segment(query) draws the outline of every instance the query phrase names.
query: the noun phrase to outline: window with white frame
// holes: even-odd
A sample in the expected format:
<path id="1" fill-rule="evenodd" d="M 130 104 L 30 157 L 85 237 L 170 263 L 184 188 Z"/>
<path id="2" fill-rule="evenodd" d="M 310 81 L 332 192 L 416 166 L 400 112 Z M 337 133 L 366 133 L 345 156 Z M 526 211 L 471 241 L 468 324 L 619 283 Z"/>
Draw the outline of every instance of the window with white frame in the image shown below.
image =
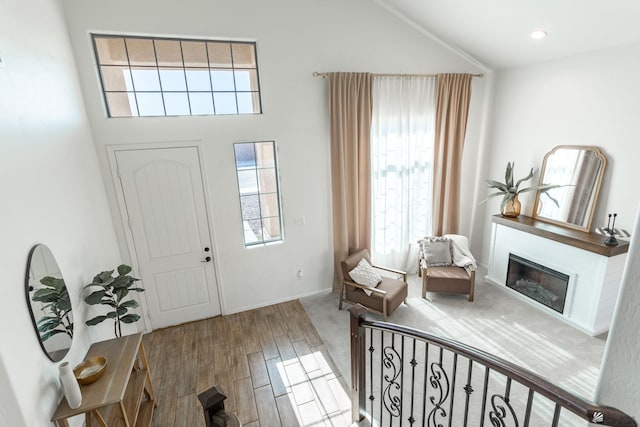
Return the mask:
<path id="1" fill-rule="evenodd" d="M 262 142 L 234 143 L 234 151 L 243 227 L 244 242 L 245 246 L 250 246 L 275 242 L 283 240 L 282 219 L 276 150 L 275 141 Z"/>
<path id="2" fill-rule="evenodd" d="M 261 113 L 261 105 L 255 42 L 183 39 L 92 34 L 93 43 L 105 101 L 109 117 L 257 114 Z"/>

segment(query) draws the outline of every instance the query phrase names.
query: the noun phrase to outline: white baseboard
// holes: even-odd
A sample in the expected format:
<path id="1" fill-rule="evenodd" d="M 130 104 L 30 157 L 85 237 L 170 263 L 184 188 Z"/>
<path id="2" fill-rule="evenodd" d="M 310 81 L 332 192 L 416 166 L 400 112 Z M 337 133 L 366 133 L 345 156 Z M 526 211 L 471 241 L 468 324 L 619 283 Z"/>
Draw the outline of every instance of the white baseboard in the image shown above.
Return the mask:
<path id="1" fill-rule="evenodd" d="M 326 288 L 318 291 L 314 291 L 302 294 L 294 295 L 287 297 L 279 299 L 266 301 L 255 305 L 241 307 L 234 309 L 226 311 L 223 315 L 228 315 L 272 305 L 290 301 L 313 296 L 320 295 L 325 295 L 332 292 L 334 290 L 331 288 Z"/>

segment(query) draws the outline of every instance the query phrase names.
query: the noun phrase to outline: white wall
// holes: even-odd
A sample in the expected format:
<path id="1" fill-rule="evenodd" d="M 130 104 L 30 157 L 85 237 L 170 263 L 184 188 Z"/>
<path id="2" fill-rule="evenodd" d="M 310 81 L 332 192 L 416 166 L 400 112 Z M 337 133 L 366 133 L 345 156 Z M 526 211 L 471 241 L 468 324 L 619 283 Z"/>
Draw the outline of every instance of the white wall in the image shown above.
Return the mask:
<path id="1" fill-rule="evenodd" d="M 537 184 L 539 170 L 545 153 L 557 145 L 594 145 L 602 148 L 609 162 L 592 227 L 606 224 L 606 213 L 618 212 L 616 225 L 631 231 L 636 209 L 640 200 L 640 192 L 634 189 L 637 179 L 638 158 L 640 154 L 640 127 L 638 123 L 638 101 L 640 93 L 637 77 L 640 73 L 640 43 L 581 55 L 537 65 L 501 71 L 496 74 L 493 115 L 487 154 L 488 165 L 486 178 L 502 180 L 507 161 L 515 161 L 516 177 L 524 177 L 533 165 L 536 169 L 536 176 L 528 183 Z M 491 216 L 499 212 L 499 197 L 487 203 L 485 210 L 486 219 L 477 225 L 483 227 L 484 240 L 480 263 L 487 264 Z M 533 193 L 527 193 L 523 199 L 523 214 L 531 215 L 533 207 Z M 487 194 L 486 185 L 483 190 Z"/>
<path id="2" fill-rule="evenodd" d="M 4 66 L 0 67 L 0 189 L 2 207 L 0 211 L 0 257 L 2 268 L 0 319 L 3 326 L 0 344 L 0 425 L 37 427 L 51 425 L 49 420 L 59 401 L 57 365 L 51 362 L 41 351 L 29 316 L 25 298 L 24 279 L 28 252 L 34 243 L 44 243 L 52 250 L 63 274 L 71 296 L 76 324 L 74 340 L 70 352 L 65 359 L 74 365 L 82 360 L 91 341 L 87 328 L 83 326 L 86 315 L 86 305 L 81 299 L 81 287 L 90 281 L 95 273 L 118 262 L 120 257 L 93 142 L 77 81 L 77 73 L 59 2 L 48 0 L 0 0 L 0 53 Z"/>
<path id="3" fill-rule="evenodd" d="M 636 419 L 640 420 L 640 402 L 638 390 L 638 383 L 640 379 L 640 373 L 637 368 L 638 353 L 640 355 L 640 341 L 638 337 L 638 324 L 640 324 L 640 292 L 636 289 L 640 279 L 640 240 L 636 238 L 631 243 L 627 263 L 622 281 L 622 286 L 611 329 L 609 334 L 601 367 L 601 371 L 595 395 L 597 403 L 617 407 Z M 640 232 L 640 210 L 638 210 L 635 225 L 635 233 Z"/>
<path id="4" fill-rule="evenodd" d="M 640 193 L 635 188 L 638 175 L 637 160 L 640 156 L 640 127 L 638 123 L 638 101 L 640 93 L 637 77 L 640 73 L 640 43 L 580 55 L 547 63 L 496 72 L 494 98 L 488 136 L 488 147 L 484 154 L 488 166 L 485 178 L 502 179 L 507 161 L 515 161 L 517 177 L 525 175 L 531 166 L 535 166 L 538 173 L 545 153 L 555 146 L 563 144 L 599 146 L 607 156 L 608 164 L 593 227 L 606 223 L 606 213 L 618 212 L 617 226 L 632 231 L 640 198 Z M 640 230 L 637 219 L 623 283 L 607 344 L 595 401 L 617 407 L 636 417 L 640 416 L 638 404 L 636 357 L 640 350 L 637 331 L 640 292 L 636 285 L 640 277 L 638 237 Z M 484 210 L 485 219 L 476 223 L 476 232 L 480 234 L 480 226 L 484 236 L 480 260 L 482 264 L 487 264 L 490 235 L 491 215 L 499 212 L 499 200 L 488 202 Z M 533 205 L 532 195 L 523 199 L 523 213 L 531 216 Z M 531 183 L 537 183 L 537 173 Z"/>
<path id="5" fill-rule="evenodd" d="M 108 145 L 191 140 L 202 141 L 205 147 L 205 166 L 216 242 L 224 312 L 228 313 L 290 299 L 331 288 L 333 275 L 328 116 L 326 81 L 312 77 L 312 71 L 362 71 L 396 73 L 473 72 L 480 71 L 368 0 L 314 2 L 290 0 L 259 2 L 246 0 L 170 2 L 153 0 L 94 2 L 83 0 L 64 0 L 65 12 L 91 124 L 110 201 L 116 200 L 104 147 Z M 97 32 L 253 40 L 257 41 L 264 114 L 256 116 L 230 116 L 106 119 L 88 32 Z M 232 143 L 273 139 L 278 143 L 286 243 L 248 250 L 244 249 L 233 157 Z M 472 154 L 477 143 L 482 101 L 483 80 L 474 80 L 474 98 L 469 127 L 468 151 Z M 121 250 L 126 251 L 121 224 L 116 224 Z M 305 217 L 306 225 L 293 223 L 299 217 Z M 295 277 L 299 268 L 305 271 L 303 279 Z"/>

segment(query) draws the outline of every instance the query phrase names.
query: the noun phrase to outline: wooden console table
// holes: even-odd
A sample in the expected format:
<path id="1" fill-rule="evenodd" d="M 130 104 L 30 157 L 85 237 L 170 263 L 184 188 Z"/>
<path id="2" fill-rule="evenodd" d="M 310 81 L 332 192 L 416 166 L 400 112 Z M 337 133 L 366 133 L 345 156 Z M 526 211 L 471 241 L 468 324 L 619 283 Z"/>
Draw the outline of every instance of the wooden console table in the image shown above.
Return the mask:
<path id="1" fill-rule="evenodd" d="M 149 369 L 142 341 L 142 332 L 93 344 L 89 349 L 86 358 L 97 356 L 104 356 L 107 360 L 106 369 L 102 377 L 93 383 L 80 386 L 82 395 L 82 405 L 74 410 L 69 407 L 65 397 L 62 401 L 51 419 L 60 427 L 69 427 L 68 418 L 76 415 L 85 414 L 86 427 L 97 425 L 104 427 L 120 426 L 135 427 L 149 427 L 152 422 L 154 409 L 157 404 L 151 381 Z"/>

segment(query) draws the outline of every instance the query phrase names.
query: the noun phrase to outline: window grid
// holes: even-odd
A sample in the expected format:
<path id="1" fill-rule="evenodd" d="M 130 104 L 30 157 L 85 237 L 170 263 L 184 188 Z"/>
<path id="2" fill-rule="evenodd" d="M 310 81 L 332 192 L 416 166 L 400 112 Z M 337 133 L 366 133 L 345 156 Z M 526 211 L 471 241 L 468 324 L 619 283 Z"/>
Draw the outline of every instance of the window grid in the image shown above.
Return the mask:
<path id="1" fill-rule="evenodd" d="M 144 94 L 160 94 L 164 116 L 181 115 L 187 114 L 167 114 L 166 94 L 185 94 L 188 108 L 188 115 L 257 114 L 262 113 L 258 65 L 257 61 L 256 46 L 254 42 L 209 40 L 203 39 L 186 39 L 92 34 L 95 55 L 103 91 L 108 117 L 154 116 L 159 114 L 141 114 L 139 95 Z M 126 57 L 126 64 L 111 64 L 101 62 L 97 40 L 121 39 Z M 153 65 L 131 65 L 130 40 L 149 40 L 153 49 Z M 160 41 L 169 41 L 178 42 L 180 49 L 181 65 L 160 65 L 158 61 L 158 49 L 156 44 Z M 126 68 L 132 90 L 117 90 L 107 89 L 105 83 L 104 70 L 112 69 L 116 70 Z M 191 65 L 186 64 L 184 42 L 195 42 L 204 44 L 207 66 Z M 133 70 L 156 70 L 157 80 L 160 90 L 137 90 Z M 181 70 L 184 82 L 184 90 L 164 90 L 161 70 Z M 133 97 L 134 102 L 129 102 L 130 114 L 113 114 L 113 109 L 108 94 L 126 94 Z M 201 90 L 191 89 L 187 73 L 188 70 L 207 70 L 209 90 Z M 252 45 L 252 63 L 255 67 L 247 66 L 236 66 L 233 46 Z M 228 46 L 229 66 L 213 65 L 210 50 L 210 44 L 221 44 Z M 193 113 L 193 103 L 192 94 L 210 94 L 212 114 Z M 233 89 L 216 89 L 214 83 L 214 71 L 223 71 L 231 73 Z M 233 94 L 233 112 L 217 112 L 221 105 L 217 105 L 216 94 Z M 248 78 L 249 90 L 238 90 L 238 71 L 249 71 Z M 238 94 L 250 94 L 251 112 L 241 109 Z M 217 102 L 222 103 L 222 99 Z"/>
<path id="2" fill-rule="evenodd" d="M 266 142 L 238 143 L 234 144 L 234 148 L 240 203 L 244 237 L 244 245 L 247 247 L 266 244 L 283 240 L 283 226 L 279 184 L 275 146 L 273 141 Z M 269 144 L 272 158 L 273 166 L 259 167 L 261 156 L 256 148 L 258 144 Z M 260 179 L 260 171 L 273 171 L 275 189 L 271 191 L 263 191 L 263 185 L 268 185 Z M 240 172 L 246 172 L 253 171 L 252 177 L 256 185 L 254 191 L 247 191 L 251 183 L 244 182 Z M 264 196 L 275 196 L 275 200 L 272 201 L 270 210 L 275 210 L 275 216 L 272 211 L 267 214 L 263 210 L 263 203 L 268 203 Z M 271 230 L 271 220 L 276 220 L 277 234 L 273 236 L 265 235 L 265 231 Z M 247 150 L 250 146 L 251 150 L 249 158 L 255 163 L 247 164 Z M 250 206 L 252 199 L 256 206 Z M 260 226 L 255 226 L 256 222 Z"/>

